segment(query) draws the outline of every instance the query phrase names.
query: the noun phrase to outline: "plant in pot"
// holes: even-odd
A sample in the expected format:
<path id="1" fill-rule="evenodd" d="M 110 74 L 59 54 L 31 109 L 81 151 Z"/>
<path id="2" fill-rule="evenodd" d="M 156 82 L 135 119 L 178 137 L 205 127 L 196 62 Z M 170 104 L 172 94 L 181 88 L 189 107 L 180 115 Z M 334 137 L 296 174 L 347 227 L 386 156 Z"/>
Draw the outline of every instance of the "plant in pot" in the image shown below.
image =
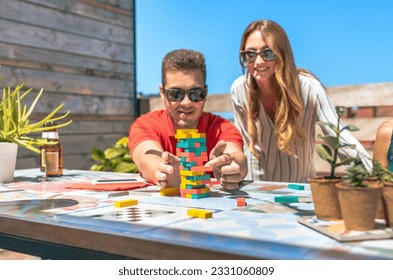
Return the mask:
<path id="1" fill-rule="evenodd" d="M 348 157 L 340 161 L 339 154 L 340 150 L 347 147 L 353 150 L 356 146 L 340 142 L 340 137 L 343 131 L 347 130 L 350 131 L 356 131 L 360 129 L 353 125 L 341 126 L 341 118 L 346 112 L 346 108 L 343 106 L 336 106 L 335 108 L 337 115 L 337 121 L 335 124 L 327 122 L 317 122 L 321 125 L 323 125 L 329 128 L 333 131 L 333 135 L 324 136 L 319 134 L 318 136 L 322 141 L 322 143 L 315 146 L 319 157 L 327 162 L 330 166 L 330 173 L 326 176 L 320 176 L 309 179 L 314 205 L 316 215 L 318 219 L 327 220 L 338 220 L 342 218 L 337 195 L 335 184 L 342 181 L 341 177 L 337 176 L 336 171 L 339 166 L 350 165 L 354 160 L 354 158 Z"/>
<path id="2" fill-rule="evenodd" d="M 355 159 L 355 164 L 347 169 L 347 174 L 343 176 L 343 182 L 337 183 L 336 185 L 341 211 L 345 226 L 349 230 L 370 230 L 375 228 L 375 220 L 377 216 L 378 207 L 381 202 L 381 188 L 382 186 L 378 180 L 371 178 L 371 174 L 364 166 L 359 159 Z"/>
<path id="3" fill-rule="evenodd" d="M 371 177 L 379 181 L 383 185 L 382 192 L 382 207 L 379 207 L 377 215 L 377 218 L 384 218 L 388 227 L 393 227 L 393 172 L 388 169 L 383 167 L 378 161 L 374 161 L 372 170 Z M 381 209 L 383 216 L 381 215 Z"/>
<path id="4" fill-rule="evenodd" d="M 4 81 L 1 78 L 3 90 L 0 106 L 0 182 L 8 182 L 12 181 L 16 163 L 17 150 L 18 146 L 28 149 L 36 153 L 40 153 L 39 146 L 43 145 L 52 144 L 45 139 L 32 136 L 37 133 L 41 133 L 55 127 L 44 127 L 44 124 L 53 121 L 58 121 L 67 117 L 69 112 L 56 116 L 59 111 L 65 104 L 61 104 L 41 120 L 34 122 L 30 119 L 34 109 L 40 98 L 43 92 L 42 88 L 29 107 L 23 103 L 28 95 L 32 92 L 32 88 L 22 91 L 25 83 L 19 84 L 13 90 L 5 85 Z M 57 125 L 56 128 L 64 127 L 72 122 L 72 120 Z"/>

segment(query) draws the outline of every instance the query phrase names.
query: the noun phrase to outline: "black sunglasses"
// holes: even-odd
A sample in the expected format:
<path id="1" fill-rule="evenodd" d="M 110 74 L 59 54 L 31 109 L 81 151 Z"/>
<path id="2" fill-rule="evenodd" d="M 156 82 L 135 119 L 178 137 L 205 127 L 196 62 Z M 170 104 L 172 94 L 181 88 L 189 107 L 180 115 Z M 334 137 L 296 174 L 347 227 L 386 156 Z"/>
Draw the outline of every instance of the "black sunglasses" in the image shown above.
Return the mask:
<path id="1" fill-rule="evenodd" d="M 199 88 L 195 88 L 187 91 L 185 91 L 181 89 L 173 88 L 167 89 L 163 88 L 163 92 L 164 92 L 167 99 L 172 102 L 179 102 L 183 100 L 186 94 L 187 94 L 188 98 L 193 102 L 200 102 L 204 100 L 206 98 L 207 94 L 207 85 L 205 85 L 203 89 Z"/>
<path id="2" fill-rule="evenodd" d="M 247 62 L 248 63 L 252 63 L 256 61 L 258 55 L 260 55 L 262 59 L 266 62 L 274 61 L 276 58 L 276 56 L 273 51 L 269 48 L 265 48 L 259 51 L 251 50 L 244 50 L 240 51 L 243 61 Z"/>

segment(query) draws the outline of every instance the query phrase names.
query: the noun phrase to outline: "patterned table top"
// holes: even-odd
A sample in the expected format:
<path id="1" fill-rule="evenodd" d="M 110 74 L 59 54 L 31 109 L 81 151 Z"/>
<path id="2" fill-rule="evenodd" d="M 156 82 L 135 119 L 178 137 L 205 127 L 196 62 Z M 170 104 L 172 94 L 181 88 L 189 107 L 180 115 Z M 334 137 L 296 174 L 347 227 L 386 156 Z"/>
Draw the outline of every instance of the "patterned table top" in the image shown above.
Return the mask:
<path id="1" fill-rule="evenodd" d="M 232 254 L 246 258 L 275 259 L 393 259 L 393 238 L 350 242 L 341 242 L 300 223 L 298 218 L 314 216 L 313 207 L 309 186 L 304 184 L 304 190 L 288 189 L 288 183 L 266 182 L 245 182 L 238 191 L 225 191 L 219 185 L 211 183 L 211 197 L 199 199 L 188 199 L 177 196 L 171 197 L 161 196 L 157 185 L 125 191 L 97 191 L 67 188 L 75 184 L 87 183 L 97 179 L 141 178 L 135 174 L 73 170 L 65 170 L 63 177 L 47 180 L 37 168 L 15 171 L 15 182 L 7 184 L 0 184 L 0 217 L 12 218 L 16 221 L 21 220 L 58 226 L 107 234 L 108 236 L 155 241 L 163 244 L 178 245 L 188 248 L 202 248 L 217 252 Z M 213 211 L 213 217 L 209 219 L 191 218 L 186 213 L 189 208 L 207 209 Z M 114 202 L 131 198 L 139 200 L 137 205 L 124 208 L 114 208 Z M 281 196 L 297 196 L 300 202 L 275 203 L 274 198 Z M 237 197 L 246 197 L 247 206 L 237 206 Z M 160 258 L 159 252 L 151 252 L 153 257 Z M 4 231 L 0 222 L 0 232 Z M 170 256 L 170 252 L 166 252 L 166 256 Z"/>

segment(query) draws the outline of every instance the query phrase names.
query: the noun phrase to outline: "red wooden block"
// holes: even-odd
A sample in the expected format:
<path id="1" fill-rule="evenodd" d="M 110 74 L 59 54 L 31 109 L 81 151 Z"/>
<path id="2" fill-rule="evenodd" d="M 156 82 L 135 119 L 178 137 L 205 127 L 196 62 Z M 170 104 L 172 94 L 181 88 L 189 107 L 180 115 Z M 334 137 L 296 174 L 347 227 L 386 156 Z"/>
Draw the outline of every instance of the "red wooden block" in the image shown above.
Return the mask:
<path id="1" fill-rule="evenodd" d="M 245 198 L 244 197 L 241 197 L 237 198 L 237 206 L 242 207 L 247 206 L 247 203 Z"/>

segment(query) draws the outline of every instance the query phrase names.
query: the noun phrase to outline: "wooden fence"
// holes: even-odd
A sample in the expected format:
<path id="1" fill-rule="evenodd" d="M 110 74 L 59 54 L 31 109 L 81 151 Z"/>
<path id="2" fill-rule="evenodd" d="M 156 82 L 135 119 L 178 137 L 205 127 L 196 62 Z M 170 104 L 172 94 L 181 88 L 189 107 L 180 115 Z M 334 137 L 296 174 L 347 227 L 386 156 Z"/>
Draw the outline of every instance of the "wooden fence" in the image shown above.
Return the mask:
<path id="1" fill-rule="evenodd" d="M 135 63 L 134 0 L 14 0 L 10 1 L 2 1 L 0 9 L 0 24 L 1 28 L 0 45 L 0 74 L 11 88 L 26 81 L 26 88 L 33 88 L 37 94 L 41 87 L 45 89 L 33 120 L 43 116 L 61 103 L 66 103 L 62 111 L 71 111 L 69 119 L 73 119 L 73 124 L 59 130 L 64 156 L 64 167 L 70 169 L 89 169 L 93 162 L 91 158 L 91 151 L 94 146 L 102 149 L 111 145 L 119 138 L 128 134 L 129 125 L 136 117 L 135 84 Z M 38 167 L 38 155 L 20 147 L 18 151 L 17 169 Z"/>

